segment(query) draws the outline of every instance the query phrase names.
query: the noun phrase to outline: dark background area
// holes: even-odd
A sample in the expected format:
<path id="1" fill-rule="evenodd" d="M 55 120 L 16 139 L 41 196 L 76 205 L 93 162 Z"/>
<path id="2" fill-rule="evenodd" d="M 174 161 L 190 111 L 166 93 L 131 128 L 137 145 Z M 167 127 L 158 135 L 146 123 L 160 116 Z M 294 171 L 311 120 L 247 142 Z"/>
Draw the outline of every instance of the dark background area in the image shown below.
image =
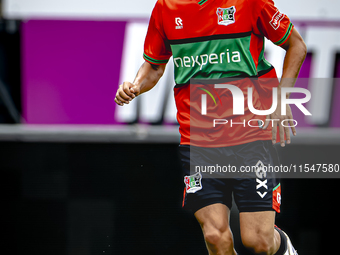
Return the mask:
<path id="1" fill-rule="evenodd" d="M 56 254 L 60 255 L 67 254 L 170 254 L 207 254 L 200 228 L 192 214 L 181 209 L 181 202 L 184 186 L 178 158 L 176 144 L 128 144 L 44 143 L 0 142 L 2 184 L 5 216 L 1 217 L 1 229 L 5 236 L 2 240 L 2 254 Z M 332 179 L 282 179 L 282 213 L 277 216 L 277 225 L 289 234 L 300 255 L 334 254 L 337 238 L 334 234 L 337 230 L 338 178 Z M 339 163 L 338 154 L 340 146 L 313 146 L 291 145 L 278 150 L 285 164 L 291 163 Z M 237 249 L 242 254 L 247 254 L 239 247 L 237 210 L 233 207 L 231 221 Z"/>
<path id="2" fill-rule="evenodd" d="M 5 20 L 0 18 L 0 123 L 16 123 L 20 121 L 20 117 L 19 116 L 22 111 L 21 96 L 21 51 L 20 38 L 21 40 L 20 31 L 20 21 L 10 20 Z"/>

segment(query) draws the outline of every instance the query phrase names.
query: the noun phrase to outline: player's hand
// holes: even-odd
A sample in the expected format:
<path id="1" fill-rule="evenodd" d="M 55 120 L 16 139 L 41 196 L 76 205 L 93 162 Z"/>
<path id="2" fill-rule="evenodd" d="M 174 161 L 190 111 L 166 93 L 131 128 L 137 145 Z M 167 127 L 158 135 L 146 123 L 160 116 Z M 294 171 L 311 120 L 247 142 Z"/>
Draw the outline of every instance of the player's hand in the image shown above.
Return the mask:
<path id="1" fill-rule="evenodd" d="M 119 87 L 116 94 L 115 101 L 118 105 L 122 106 L 125 104 L 129 104 L 129 102 L 139 95 L 140 91 L 138 87 L 135 85 L 129 82 L 124 82 L 123 84 L 119 85 Z"/>
<path id="2" fill-rule="evenodd" d="M 269 123 L 272 123 L 273 127 L 272 128 L 272 143 L 275 144 L 276 142 L 278 126 L 279 128 L 279 134 L 281 147 L 285 147 L 285 142 L 284 135 L 286 135 L 287 144 L 291 144 L 290 133 L 290 129 L 291 127 L 292 132 L 295 137 L 296 133 L 296 130 L 294 126 L 293 117 L 291 109 L 289 105 L 287 103 L 286 110 L 286 115 L 281 115 L 281 100 L 278 100 L 278 106 L 276 110 L 271 114 L 267 116 L 267 119 L 271 119 L 274 121 L 266 121 L 265 125 L 264 125 L 263 129 L 265 129 L 268 127 Z M 289 121 L 284 121 L 285 128 L 282 124 L 282 121 L 289 119 Z M 288 126 L 288 122 L 289 124 L 290 128 Z"/>

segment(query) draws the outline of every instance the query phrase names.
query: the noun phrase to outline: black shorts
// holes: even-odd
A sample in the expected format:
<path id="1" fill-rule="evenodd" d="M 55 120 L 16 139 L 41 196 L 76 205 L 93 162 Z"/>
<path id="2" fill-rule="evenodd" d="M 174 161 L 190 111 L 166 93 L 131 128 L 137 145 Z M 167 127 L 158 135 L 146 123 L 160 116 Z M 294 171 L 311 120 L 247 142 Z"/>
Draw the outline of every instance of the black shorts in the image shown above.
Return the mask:
<path id="1" fill-rule="evenodd" d="M 179 151 L 182 168 L 184 172 L 184 184 L 183 207 L 194 212 L 206 206 L 217 203 L 221 203 L 226 205 L 230 210 L 232 205 L 232 194 L 240 212 L 249 212 L 275 210 L 280 213 L 281 193 L 280 181 L 275 178 L 274 173 L 261 171 L 261 166 L 274 166 L 279 164 L 278 154 L 270 141 L 257 141 L 249 143 L 235 146 L 214 148 L 207 148 L 184 145 L 179 145 Z M 214 170 L 214 174 L 208 173 L 209 168 Z"/>

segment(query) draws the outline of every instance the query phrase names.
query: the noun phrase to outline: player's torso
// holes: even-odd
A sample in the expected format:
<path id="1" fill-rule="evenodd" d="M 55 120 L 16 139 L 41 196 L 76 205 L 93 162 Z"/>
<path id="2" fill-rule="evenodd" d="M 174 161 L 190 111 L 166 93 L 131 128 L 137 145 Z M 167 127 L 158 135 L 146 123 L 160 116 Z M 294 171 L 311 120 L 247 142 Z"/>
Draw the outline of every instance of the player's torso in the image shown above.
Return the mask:
<path id="1" fill-rule="evenodd" d="M 205 0 L 198 2 L 198 0 L 165 0 L 162 13 L 164 31 L 170 45 L 172 51 L 175 68 L 175 79 L 177 84 L 181 84 L 188 83 L 191 78 L 217 79 L 242 75 L 249 76 L 255 76 L 257 73 L 257 66 L 259 55 L 262 49 L 262 39 L 252 33 L 252 28 L 253 24 L 251 11 L 247 4 L 248 0 Z"/>
<path id="2" fill-rule="evenodd" d="M 214 35 L 242 33 L 252 31 L 251 16 L 247 7 L 247 0 L 208 0 L 204 1 L 192 0 L 165 0 L 163 8 L 163 24 L 166 35 L 169 40 L 176 40 L 188 38 L 201 37 Z"/>
<path id="3" fill-rule="evenodd" d="M 176 86 L 175 91 L 175 96 L 181 135 L 181 143 L 205 147 L 217 147 L 230 146 L 260 140 L 270 139 L 269 133 L 259 128 L 250 128 L 237 125 L 232 127 L 220 126 L 213 128 L 212 119 L 231 119 L 235 122 L 242 123 L 256 117 L 248 111 L 242 116 L 233 116 L 231 112 L 232 102 L 230 91 L 212 89 L 213 85 L 195 85 L 196 81 L 191 79 L 203 79 L 208 83 L 215 84 L 220 82 L 224 83 L 226 78 L 242 79 L 236 85 L 243 91 L 247 90 L 248 85 L 256 89 L 248 77 L 258 77 L 260 71 L 266 69 L 270 70 L 271 66 L 264 61 L 263 54 L 264 49 L 263 36 L 254 33 L 256 23 L 252 9 L 248 4 L 251 0 L 197 0 L 163 0 L 162 13 L 162 22 L 164 34 L 171 48 L 174 64 Z M 201 95 L 209 92 L 211 96 L 207 99 L 207 115 L 201 115 Z M 255 98 L 254 103 L 259 105 L 259 99 Z M 275 70 L 271 76 L 276 77 Z M 213 97 L 220 100 L 209 100 Z"/>

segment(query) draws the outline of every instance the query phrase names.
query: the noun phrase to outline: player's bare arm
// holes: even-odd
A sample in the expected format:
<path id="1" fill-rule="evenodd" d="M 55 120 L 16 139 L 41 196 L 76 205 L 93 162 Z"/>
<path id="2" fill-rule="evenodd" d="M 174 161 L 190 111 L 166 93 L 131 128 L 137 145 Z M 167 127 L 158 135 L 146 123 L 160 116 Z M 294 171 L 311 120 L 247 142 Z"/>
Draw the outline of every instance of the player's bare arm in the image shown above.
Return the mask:
<path id="1" fill-rule="evenodd" d="M 119 85 L 119 87 L 116 94 L 115 101 L 118 105 L 122 106 L 125 104 L 127 104 L 137 96 L 143 93 L 148 91 L 154 87 L 162 76 L 164 72 L 166 65 L 153 65 L 145 61 L 140 68 L 133 83 L 125 81 L 123 84 Z"/>
<path id="2" fill-rule="evenodd" d="M 278 90 L 278 107 L 271 115 L 266 118 L 271 119 L 279 119 L 279 121 L 274 121 L 274 126 L 272 130 L 272 137 L 273 143 L 276 143 L 277 130 L 276 126 L 279 125 L 280 144 L 283 148 L 285 146 L 284 135 L 285 133 L 286 135 L 287 144 L 291 144 L 289 127 L 283 127 L 280 122 L 285 119 L 289 119 L 293 119 L 293 117 L 290 106 L 287 104 L 286 115 L 281 115 L 281 87 L 293 87 L 295 83 L 299 73 L 302 64 L 306 56 L 307 50 L 306 46 L 301 36 L 294 27 L 290 38 L 281 47 L 286 50 L 286 53 L 284 61 L 282 78 L 279 85 Z M 294 137 L 296 134 L 296 130 L 293 124 L 293 121 L 291 120 L 290 124 Z M 265 128 L 268 126 L 269 122 L 267 122 Z M 289 97 L 289 95 L 286 96 Z"/>

